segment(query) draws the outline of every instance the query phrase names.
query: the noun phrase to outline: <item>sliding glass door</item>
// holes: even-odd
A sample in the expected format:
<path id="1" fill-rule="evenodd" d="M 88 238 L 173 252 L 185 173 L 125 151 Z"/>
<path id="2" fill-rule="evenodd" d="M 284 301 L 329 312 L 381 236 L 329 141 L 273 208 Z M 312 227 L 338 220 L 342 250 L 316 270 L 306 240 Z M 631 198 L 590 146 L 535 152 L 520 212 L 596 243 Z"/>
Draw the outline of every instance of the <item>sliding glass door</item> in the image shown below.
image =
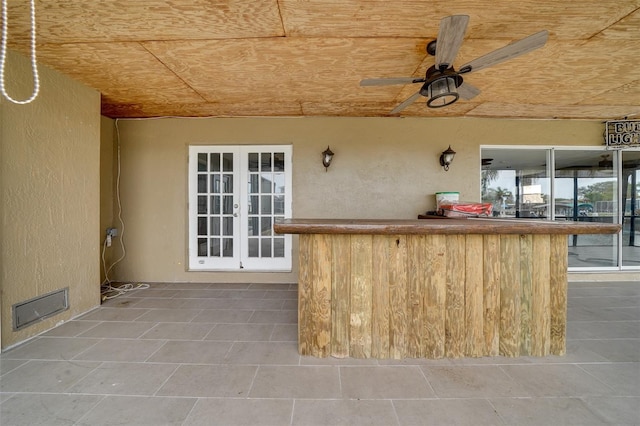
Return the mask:
<path id="1" fill-rule="evenodd" d="M 622 221 L 623 228 L 621 249 L 622 255 L 622 265 L 628 267 L 640 267 L 640 151 L 622 151 L 622 178 L 621 187 L 623 212 Z"/>
<path id="2" fill-rule="evenodd" d="M 493 216 L 502 217 L 586 222 L 621 223 L 623 228 L 621 235 L 573 235 L 568 237 L 569 265 L 573 270 L 590 269 L 612 270 L 617 269 L 640 269 L 640 150 L 611 151 L 603 148 L 501 147 L 482 147 L 481 197 L 483 202 L 493 203 Z"/>
<path id="3" fill-rule="evenodd" d="M 618 223 L 618 203 L 617 158 L 616 153 L 598 150 L 567 150 L 555 149 L 554 154 L 555 163 L 554 178 L 554 219 L 560 221 Z M 569 266 L 578 268 L 589 267 L 609 268 L 617 266 L 618 255 L 617 235 L 594 234 L 592 235 L 571 235 L 568 240 L 569 256 Z"/>

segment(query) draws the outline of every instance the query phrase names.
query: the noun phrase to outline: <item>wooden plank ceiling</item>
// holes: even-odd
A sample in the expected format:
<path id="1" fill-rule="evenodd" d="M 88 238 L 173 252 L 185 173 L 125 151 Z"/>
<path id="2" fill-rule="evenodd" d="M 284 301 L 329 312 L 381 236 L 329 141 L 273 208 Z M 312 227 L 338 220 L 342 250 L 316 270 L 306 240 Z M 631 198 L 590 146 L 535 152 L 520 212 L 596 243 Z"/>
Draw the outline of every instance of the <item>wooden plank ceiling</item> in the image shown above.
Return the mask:
<path id="1" fill-rule="evenodd" d="M 38 61 L 102 92 L 102 114 L 111 117 L 195 116 L 387 116 L 394 107 L 419 89 L 419 84 L 378 87 L 359 87 L 361 78 L 422 76 L 435 59 L 424 51 L 426 44 L 437 36 L 440 19 L 451 14 L 469 14 L 470 24 L 454 65 L 458 66 L 497 48 L 546 28 L 550 39 L 543 48 L 504 63 L 465 76 L 465 80 L 483 91 L 476 98 L 439 109 L 426 108 L 424 98 L 402 111 L 401 116 L 613 119 L 640 115 L 640 0 L 588 0 L 560 2 L 556 0 L 429 0 L 36 0 Z M 9 0 L 9 47 L 27 54 L 29 47 L 29 0 Z"/>

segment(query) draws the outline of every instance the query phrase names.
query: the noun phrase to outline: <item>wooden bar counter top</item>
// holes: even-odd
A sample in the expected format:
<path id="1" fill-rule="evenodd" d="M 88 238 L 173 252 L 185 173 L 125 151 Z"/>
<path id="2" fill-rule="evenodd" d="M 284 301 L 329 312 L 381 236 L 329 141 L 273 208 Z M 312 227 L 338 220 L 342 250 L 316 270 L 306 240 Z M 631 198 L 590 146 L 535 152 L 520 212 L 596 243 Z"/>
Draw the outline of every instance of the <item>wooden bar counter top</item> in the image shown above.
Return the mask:
<path id="1" fill-rule="evenodd" d="M 300 354 L 319 357 L 390 358 L 449 358 L 495 356 L 533 356 L 564 355 L 566 351 L 567 235 L 582 234 L 615 234 L 621 229 L 619 225 L 596 223 L 484 218 L 454 219 L 439 220 L 289 219 L 274 224 L 274 232 L 299 234 L 298 345 Z"/>
<path id="2" fill-rule="evenodd" d="M 450 217 L 443 220 L 425 220 L 421 219 L 411 220 L 359 219 L 287 219 L 274 223 L 274 230 L 279 233 L 306 234 L 322 233 L 327 234 L 405 234 L 409 235 L 424 234 L 561 234 L 569 235 L 578 234 L 611 234 L 620 231 L 620 225 L 585 222 L 567 222 L 515 219 L 471 218 L 454 219 Z"/>

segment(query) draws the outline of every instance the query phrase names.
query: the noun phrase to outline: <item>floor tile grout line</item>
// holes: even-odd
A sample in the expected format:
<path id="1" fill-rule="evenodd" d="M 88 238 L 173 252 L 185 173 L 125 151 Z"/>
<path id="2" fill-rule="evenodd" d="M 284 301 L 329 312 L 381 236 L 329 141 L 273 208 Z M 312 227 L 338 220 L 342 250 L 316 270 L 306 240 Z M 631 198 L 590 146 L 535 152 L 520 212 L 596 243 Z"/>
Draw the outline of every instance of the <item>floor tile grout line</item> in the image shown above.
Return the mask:
<path id="1" fill-rule="evenodd" d="M 575 366 L 592 378 L 599 382 L 603 385 L 610 389 L 611 393 L 617 391 L 611 386 L 587 370 L 582 367 L 581 365 L 577 364 Z"/>
<path id="2" fill-rule="evenodd" d="M 82 420 L 86 417 L 104 401 L 108 396 L 103 394 L 101 399 L 100 397 L 83 415 L 78 418 L 74 424 L 81 424 Z"/>
<path id="3" fill-rule="evenodd" d="M 249 398 L 253 389 L 256 378 L 261 368 L 261 365 L 258 365 L 256 368 L 253 376 L 248 389 L 247 388 L 247 392 L 246 397 Z"/>
<path id="4" fill-rule="evenodd" d="M 96 366 L 81 377 L 77 378 L 74 383 L 71 384 L 64 389 L 65 393 L 66 392 L 81 381 L 85 379 L 87 377 L 92 373 L 97 370 L 102 366 L 103 366 L 105 362 L 103 360 L 102 362 L 98 362 L 98 365 Z M 91 362 L 93 361 L 88 361 Z"/>
<path id="5" fill-rule="evenodd" d="M 187 422 L 199 403 L 201 399 L 202 398 L 196 397 L 198 398 L 194 398 L 195 400 L 193 404 L 189 410 L 186 414 L 182 422 L 182 424 L 186 424 L 184 423 Z"/>
<path id="6" fill-rule="evenodd" d="M 183 364 L 179 363 L 171 363 L 171 365 L 175 365 L 174 369 L 173 370 L 163 382 L 164 383 L 160 384 L 153 394 L 153 396 L 159 396 L 158 393 L 169 381 L 176 373 L 180 368 Z"/>
<path id="7" fill-rule="evenodd" d="M 419 369 L 421 374 L 429 387 L 429 388 L 434 395 L 437 396 L 438 396 L 433 386 L 426 375 L 425 371 L 424 370 L 425 366 L 420 366 L 418 367 Z"/>

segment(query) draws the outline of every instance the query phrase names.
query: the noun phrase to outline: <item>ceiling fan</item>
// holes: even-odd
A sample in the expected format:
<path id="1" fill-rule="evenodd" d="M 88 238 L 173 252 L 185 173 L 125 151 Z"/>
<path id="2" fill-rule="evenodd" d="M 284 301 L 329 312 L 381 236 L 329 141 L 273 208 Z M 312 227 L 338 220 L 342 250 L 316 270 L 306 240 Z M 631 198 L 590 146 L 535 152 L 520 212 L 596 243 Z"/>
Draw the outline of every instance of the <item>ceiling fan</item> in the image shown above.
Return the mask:
<path id="1" fill-rule="evenodd" d="M 452 65 L 464 38 L 469 19 L 468 15 L 453 15 L 441 19 L 437 39 L 427 44 L 427 52 L 435 57 L 435 64 L 426 71 L 425 77 L 411 77 L 364 79 L 360 81 L 360 86 L 379 86 L 401 84 L 423 83 L 420 90 L 397 106 L 392 110 L 391 114 L 398 113 L 422 96 L 427 97 L 427 106 L 433 108 L 445 107 L 454 103 L 460 98 L 469 100 L 481 93 L 479 89 L 465 82 L 462 75 L 486 68 L 527 53 L 541 47 L 546 43 L 548 36 L 548 31 L 544 30 L 512 43 L 491 52 L 463 65 L 457 71 Z"/>

